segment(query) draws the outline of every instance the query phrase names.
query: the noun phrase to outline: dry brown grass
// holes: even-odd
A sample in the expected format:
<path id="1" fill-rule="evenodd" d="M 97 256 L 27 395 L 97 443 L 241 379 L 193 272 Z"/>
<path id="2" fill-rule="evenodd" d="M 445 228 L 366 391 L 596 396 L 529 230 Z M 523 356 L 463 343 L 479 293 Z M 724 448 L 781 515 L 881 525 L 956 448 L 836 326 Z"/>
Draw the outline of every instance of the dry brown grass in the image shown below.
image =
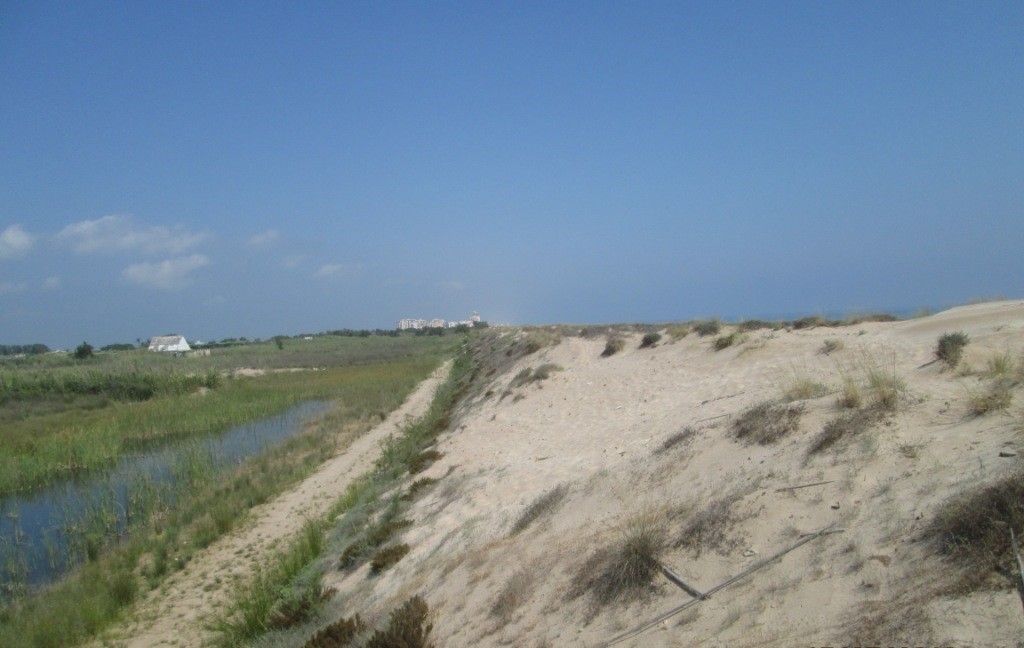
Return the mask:
<path id="1" fill-rule="evenodd" d="M 671 325 L 666 328 L 666 333 L 670 336 L 673 342 L 677 341 L 686 337 L 690 332 L 690 327 L 687 325 Z"/>
<path id="2" fill-rule="evenodd" d="M 756 443 L 762 445 L 773 443 L 798 429 L 800 419 L 804 411 L 803 405 L 797 404 L 781 404 L 770 401 L 766 401 L 751 407 L 742 413 L 733 424 L 733 431 L 736 438 L 749 443 Z"/>
<path id="3" fill-rule="evenodd" d="M 344 617 L 327 626 L 316 633 L 304 644 L 304 648 L 347 648 L 354 645 L 358 636 L 366 631 L 366 626 L 358 614 L 351 618 Z"/>
<path id="4" fill-rule="evenodd" d="M 512 575 L 498 593 L 496 598 L 490 609 L 490 615 L 499 623 L 498 627 L 503 627 L 510 622 L 514 614 L 529 598 L 530 591 L 534 582 L 533 572 L 526 569 L 520 569 Z"/>
<path id="5" fill-rule="evenodd" d="M 821 397 L 827 394 L 829 390 L 826 385 L 811 378 L 806 376 L 796 375 L 784 391 L 783 396 L 784 400 L 792 402 L 793 401 L 807 400 Z"/>
<path id="6" fill-rule="evenodd" d="M 874 410 L 858 410 L 835 418 L 826 423 L 822 430 L 812 442 L 807 452 L 807 456 L 818 454 L 834 446 L 842 441 L 846 441 L 863 433 L 878 420 L 878 412 Z"/>
<path id="7" fill-rule="evenodd" d="M 1015 571 L 1010 539 L 1010 528 L 1014 530 L 1019 538 L 1024 537 L 1024 469 L 1019 469 L 1012 474 L 991 484 L 951 498 L 942 505 L 927 528 L 926 534 L 940 553 L 961 569 L 954 588 L 956 592 L 961 594 L 994 586 L 1006 587 L 1012 582 L 1005 577 Z"/>
<path id="8" fill-rule="evenodd" d="M 842 349 L 844 345 L 840 340 L 830 338 L 825 340 L 819 350 L 819 353 L 825 355 L 829 355 Z"/>
<path id="9" fill-rule="evenodd" d="M 429 636 L 433 625 L 428 621 L 429 609 L 425 601 L 420 596 L 414 596 L 397 609 L 391 612 L 387 628 L 377 630 L 367 641 L 363 648 L 434 648 L 435 644 L 430 640 Z"/>
<path id="10" fill-rule="evenodd" d="M 696 436 L 696 430 L 692 427 L 687 427 L 668 436 L 665 440 L 654 452 L 655 455 L 664 453 L 678 446 L 687 444 Z"/>
<path id="11" fill-rule="evenodd" d="M 391 567 L 401 560 L 410 550 L 409 545 L 402 543 L 387 546 L 377 551 L 371 559 L 371 573 L 375 575 L 379 574 Z"/>
<path id="12" fill-rule="evenodd" d="M 698 322 L 694 325 L 693 330 L 701 337 L 705 337 L 711 335 L 717 335 L 721 328 L 721 323 L 716 319 L 712 319 Z"/>
<path id="13" fill-rule="evenodd" d="M 713 501 L 706 507 L 695 514 L 690 515 L 682 529 L 673 542 L 673 547 L 693 550 L 697 555 L 706 550 L 721 550 L 731 545 L 727 533 L 735 520 L 733 512 L 733 507 L 740 498 L 736 495 L 729 495 Z"/>
<path id="14" fill-rule="evenodd" d="M 652 516 L 644 516 L 630 522 L 620 536 L 614 542 L 593 552 L 578 568 L 574 580 L 575 584 L 569 593 L 569 598 L 577 598 L 586 594 L 591 596 L 595 609 L 617 602 L 634 600 L 643 596 L 651 591 L 653 582 L 659 571 L 659 557 L 666 547 L 666 534 L 664 526 Z"/>
<path id="15" fill-rule="evenodd" d="M 562 503 L 569 491 L 568 486 L 562 484 L 540 496 L 526 508 L 514 524 L 511 531 L 511 536 L 520 533 L 537 520 L 553 513 Z"/>

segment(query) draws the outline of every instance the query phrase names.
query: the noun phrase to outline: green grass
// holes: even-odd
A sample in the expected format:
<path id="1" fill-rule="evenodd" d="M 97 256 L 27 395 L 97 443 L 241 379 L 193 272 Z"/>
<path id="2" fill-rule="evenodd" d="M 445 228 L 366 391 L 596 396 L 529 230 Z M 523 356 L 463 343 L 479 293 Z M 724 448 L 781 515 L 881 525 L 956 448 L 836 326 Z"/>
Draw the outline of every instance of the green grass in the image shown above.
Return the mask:
<path id="1" fill-rule="evenodd" d="M 388 338 L 335 338 L 324 342 L 317 338 L 310 342 L 325 354 L 319 358 L 327 370 L 269 374 L 257 377 L 222 378 L 210 368 L 216 363 L 223 367 L 239 363 L 260 368 L 273 368 L 260 349 L 230 348 L 223 351 L 228 360 L 215 356 L 196 358 L 172 358 L 143 351 L 119 352 L 109 356 L 126 355 L 129 359 L 106 359 L 85 367 L 43 369 L 33 364 L 0 373 L 0 488 L 0 494 L 27 490 L 57 479 L 110 464 L 127 451 L 159 440 L 218 432 L 238 424 L 276 414 L 303 400 L 332 398 L 335 393 L 345 392 L 353 402 L 371 399 L 374 391 L 391 386 L 392 373 L 423 377 L 422 367 L 435 364 L 454 345 L 451 337 Z M 72 407 L 33 411 L 27 404 L 56 397 L 109 397 L 114 400 L 97 403 L 72 400 Z M 289 362 L 303 361 L 305 353 L 279 351 L 272 345 L 251 345 L 256 347 L 270 346 L 272 353 L 289 356 Z M 202 363 L 185 365 L 170 371 L 167 362 Z M 25 416 L 11 416 L 10 411 L 28 412 Z"/>
<path id="2" fill-rule="evenodd" d="M 138 594 L 159 586 L 168 575 L 183 568 L 200 549 L 236 526 L 250 508 L 268 500 L 306 475 L 337 451 L 337 446 L 380 421 L 380 416 L 398 406 L 408 392 L 434 368 L 452 342 L 452 338 L 418 338 L 425 342 L 418 355 L 394 357 L 383 362 L 298 374 L 278 374 L 229 382 L 204 396 L 174 396 L 137 403 L 119 404 L 108 409 L 117 412 L 142 407 L 157 407 L 169 414 L 166 423 L 172 426 L 171 411 L 188 420 L 216 420 L 216 412 L 202 404 L 209 402 L 227 407 L 251 397 L 245 412 L 252 413 L 262 397 L 277 405 L 283 392 L 285 402 L 311 395 L 334 400 L 336 406 L 312 427 L 223 474 L 204 469 L 201 460 L 182 467 L 189 472 L 181 493 L 169 500 L 158 499 L 139 509 L 127 538 L 120 537 L 116 529 L 100 526 L 89 537 L 88 561 L 60 582 L 0 606 L 0 646 L 16 648 L 63 646 L 87 640 L 118 619 Z M 268 626 L 302 615 L 319 576 L 294 568 L 321 549 L 308 534 L 319 528 L 309 527 L 287 566 L 259 577 L 268 582 L 288 581 L 289 587 L 276 590 L 274 606 L 260 619 Z M 203 412 L 198 419 L 169 405 L 177 398 L 195 399 L 184 404 Z M 151 411 L 138 420 L 153 422 Z M 181 433 L 197 433 L 188 426 L 181 426 Z"/>

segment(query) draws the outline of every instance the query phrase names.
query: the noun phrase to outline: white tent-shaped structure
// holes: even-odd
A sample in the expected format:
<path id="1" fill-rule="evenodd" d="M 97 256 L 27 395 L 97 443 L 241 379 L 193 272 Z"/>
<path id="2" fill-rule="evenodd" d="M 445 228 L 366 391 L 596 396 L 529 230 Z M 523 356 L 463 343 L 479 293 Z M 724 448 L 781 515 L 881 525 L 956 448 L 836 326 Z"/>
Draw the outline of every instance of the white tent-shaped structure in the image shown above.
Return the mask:
<path id="1" fill-rule="evenodd" d="M 192 350 L 183 335 L 167 335 L 165 336 L 155 336 L 150 339 L 148 350 L 159 352 L 186 352 Z"/>

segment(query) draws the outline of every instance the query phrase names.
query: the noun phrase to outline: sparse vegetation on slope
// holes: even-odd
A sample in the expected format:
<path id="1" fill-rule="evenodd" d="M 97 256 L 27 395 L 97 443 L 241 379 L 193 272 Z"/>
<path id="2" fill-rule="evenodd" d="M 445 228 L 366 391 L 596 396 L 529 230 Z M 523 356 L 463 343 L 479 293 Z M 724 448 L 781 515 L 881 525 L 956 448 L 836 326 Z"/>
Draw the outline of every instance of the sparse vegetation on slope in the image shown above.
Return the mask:
<path id="1" fill-rule="evenodd" d="M 674 547 L 689 549 L 693 551 L 699 556 L 704 550 L 719 550 L 728 545 L 727 531 L 735 519 L 732 510 L 739 498 L 734 495 L 728 495 L 715 500 L 697 513 L 689 515 L 686 522 L 674 541 Z"/>
<path id="2" fill-rule="evenodd" d="M 569 491 L 568 486 L 560 485 L 555 488 L 541 495 L 529 505 L 514 523 L 511 532 L 512 536 L 521 532 L 537 520 L 554 512 L 560 505 Z"/>
<path id="3" fill-rule="evenodd" d="M 704 337 L 712 335 L 717 335 L 722 327 L 719 321 L 712 319 L 713 320 L 706 320 L 696 323 L 693 328 L 696 333 L 701 337 Z"/>
<path id="4" fill-rule="evenodd" d="M 835 417 L 824 425 L 822 430 L 812 442 L 808 450 L 808 456 L 818 454 L 834 446 L 838 443 L 859 435 L 868 429 L 878 418 L 878 412 L 873 410 L 859 410 Z"/>
<path id="5" fill-rule="evenodd" d="M 642 337 L 639 349 L 654 347 L 661 338 L 660 334 L 655 332 L 651 332 L 646 334 Z"/>
<path id="6" fill-rule="evenodd" d="M 803 406 L 798 404 L 782 404 L 771 401 L 765 401 L 745 410 L 736 420 L 733 424 L 733 431 L 736 438 L 747 442 L 764 445 L 772 443 L 797 430 L 804 410 Z"/>

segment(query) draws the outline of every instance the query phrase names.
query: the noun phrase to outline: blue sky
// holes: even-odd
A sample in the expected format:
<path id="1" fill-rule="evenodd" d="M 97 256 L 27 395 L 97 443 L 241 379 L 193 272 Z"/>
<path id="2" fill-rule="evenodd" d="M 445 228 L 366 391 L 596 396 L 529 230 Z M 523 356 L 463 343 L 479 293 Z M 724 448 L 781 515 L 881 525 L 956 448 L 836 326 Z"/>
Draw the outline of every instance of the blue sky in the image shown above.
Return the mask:
<path id="1" fill-rule="evenodd" d="M 590 3 L 31 3 L 0 4 L 0 343 L 104 343 L 177 330 L 195 338 L 391 325 L 401 316 L 465 317 L 473 309 L 494 322 L 651 321 L 711 315 L 730 317 L 942 305 L 990 294 L 1021 295 L 1024 259 L 1024 3 L 911 3 Z"/>

